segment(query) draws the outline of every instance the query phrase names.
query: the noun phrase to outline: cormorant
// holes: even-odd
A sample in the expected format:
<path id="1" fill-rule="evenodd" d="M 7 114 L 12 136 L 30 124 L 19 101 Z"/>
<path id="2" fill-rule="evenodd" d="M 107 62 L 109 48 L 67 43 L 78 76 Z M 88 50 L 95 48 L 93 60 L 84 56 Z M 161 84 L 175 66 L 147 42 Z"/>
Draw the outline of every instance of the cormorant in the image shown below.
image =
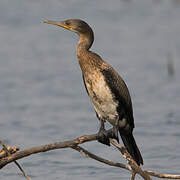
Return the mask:
<path id="1" fill-rule="evenodd" d="M 136 144 L 135 140 L 133 136 L 134 122 L 133 111 L 131 99 L 127 86 L 123 80 L 116 71 L 97 54 L 89 50 L 93 43 L 94 39 L 94 34 L 90 26 L 85 22 L 79 19 L 70 19 L 63 21 L 53 21 L 45 20 L 44 23 L 56 25 L 62 27 L 78 34 L 79 38 L 77 49 L 77 55 L 78 59 L 82 72 L 83 79 L 87 92 L 94 107 L 97 116 L 100 121 L 100 128 L 98 134 L 98 141 L 106 145 L 110 145 L 109 137 L 114 138 L 119 142 L 118 135 L 118 130 L 126 148 L 138 165 L 143 164 L 143 160 L 140 152 Z M 104 124 L 106 120 L 113 125 L 112 132 L 108 134 L 105 129 Z"/>

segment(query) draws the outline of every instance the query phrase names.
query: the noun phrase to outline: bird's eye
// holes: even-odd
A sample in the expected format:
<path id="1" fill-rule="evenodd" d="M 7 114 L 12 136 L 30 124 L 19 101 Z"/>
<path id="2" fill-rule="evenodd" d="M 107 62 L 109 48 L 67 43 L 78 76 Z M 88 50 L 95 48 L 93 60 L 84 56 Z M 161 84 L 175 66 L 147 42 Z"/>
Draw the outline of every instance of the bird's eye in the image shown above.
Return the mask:
<path id="1" fill-rule="evenodd" d="M 65 21 L 65 25 L 70 25 L 70 21 Z"/>

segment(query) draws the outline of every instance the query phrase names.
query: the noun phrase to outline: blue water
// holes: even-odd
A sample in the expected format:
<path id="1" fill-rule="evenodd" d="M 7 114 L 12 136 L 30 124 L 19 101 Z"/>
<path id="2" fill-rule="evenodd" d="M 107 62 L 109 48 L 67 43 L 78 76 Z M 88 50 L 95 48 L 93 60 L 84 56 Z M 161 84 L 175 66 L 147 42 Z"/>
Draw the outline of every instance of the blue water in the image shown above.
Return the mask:
<path id="1" fill-rule="evenodd" d="M 94 133 L 98 131 L 98 122 L 82 82 L 81 73 L 76 56 L 76 46 L 78 39 L 77 35 L 63 29 L 42 23 L 43 19 L 60 20 L 71 18 L 80 18 L 88 22 L 95 31 L 95 40 L 92 50 L 99 54 L 118 71 L 127 83 L 132 97 L 136 127 L 134 131 L 135 138 L 144 158 L 144 168 L 164 173 L 180 173 L 180 130 L 180 30 L 180 0 L 116 0 L 112 1 L 104 0 L 95 1 L 81 0 L 72 1 L 60 0 L 51 1 L 45 0 L 28 1 L 14 0 L 0 0 L 0 7 L 0 124 L 0 139 L 9 145 L 17 145 L 23 150 L 37 145 L 60 141 L 69 140 L 82 135 Z M 71 179 L 86 180 L 98 179 L 102 180 L 116 179 L 127 180 L 131 176 L 127 171 L 117 168 L 113 168 L 84 157 L 80 154 L 70 149 L 63 149 L 35 155 L 19 160 L 27 174 L 34 180 L 55 179 L 67 180 Z M 107 147 L 96 142 L 83 145 L 89 150 L 105 158 L 126 163 L 116 149 Z M 13 163 L 4 167 L 0 172 L 0 178 L 4 180 L 15 179 L 25 179 Z M 171 54 L 175 72 L 173 76 L 168 75 L 167 67 L 168 61 L 168 54 Z"/>

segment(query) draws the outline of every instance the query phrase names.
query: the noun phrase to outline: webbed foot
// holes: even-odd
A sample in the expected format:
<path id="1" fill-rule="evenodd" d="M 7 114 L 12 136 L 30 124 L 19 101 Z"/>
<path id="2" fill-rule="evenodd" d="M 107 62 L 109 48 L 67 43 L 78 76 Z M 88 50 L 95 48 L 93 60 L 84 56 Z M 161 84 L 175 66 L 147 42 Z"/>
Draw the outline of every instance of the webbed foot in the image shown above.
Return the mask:
<path id="1" fill-rule="evenodd" d="M 110 146 L 110 142 L 109 138 L 108 133 L 106 130 L 101 128 L 98 133 L 97 138 L 98 142 L 99 142 L 106 145 Z"/>

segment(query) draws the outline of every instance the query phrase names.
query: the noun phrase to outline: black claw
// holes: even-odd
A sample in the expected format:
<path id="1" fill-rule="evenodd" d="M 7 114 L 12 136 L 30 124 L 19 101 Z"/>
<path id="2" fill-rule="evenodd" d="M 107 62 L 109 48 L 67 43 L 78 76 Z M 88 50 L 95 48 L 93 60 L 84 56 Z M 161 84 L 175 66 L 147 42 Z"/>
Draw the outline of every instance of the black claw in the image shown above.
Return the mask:
<path id="1" fill-rule="evenodd" d="M 98 133 L 97 138 L 98 142 L 99 142 L 106 145 L 110 146 L 110 142 L 108 134 L 106 130 L 104 129 L 100 129 Z"/>

